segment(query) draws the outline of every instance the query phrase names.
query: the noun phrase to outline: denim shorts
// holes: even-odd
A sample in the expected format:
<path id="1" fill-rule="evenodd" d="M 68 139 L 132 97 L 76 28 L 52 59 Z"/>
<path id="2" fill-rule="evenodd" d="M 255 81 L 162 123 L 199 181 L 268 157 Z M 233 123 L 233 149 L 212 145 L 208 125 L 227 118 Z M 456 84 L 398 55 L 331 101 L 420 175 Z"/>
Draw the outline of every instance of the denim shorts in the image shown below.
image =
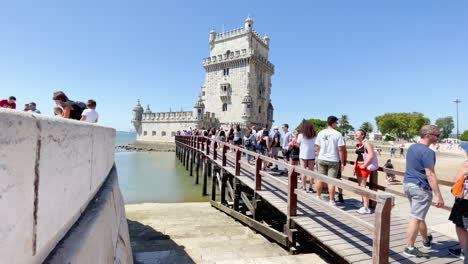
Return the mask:
<path id="1" fill-rule="evenodd" d="M 410 216 L 419 220 L 425 221 L 426 216 L 428 211 L 432 203 L 433 196 L 432 191 L 424 189 L 417 185 L 412 183 L 404 183 L 404 191 L 407 196 L 409 200 L 411 209 L 410 212 Z"/>

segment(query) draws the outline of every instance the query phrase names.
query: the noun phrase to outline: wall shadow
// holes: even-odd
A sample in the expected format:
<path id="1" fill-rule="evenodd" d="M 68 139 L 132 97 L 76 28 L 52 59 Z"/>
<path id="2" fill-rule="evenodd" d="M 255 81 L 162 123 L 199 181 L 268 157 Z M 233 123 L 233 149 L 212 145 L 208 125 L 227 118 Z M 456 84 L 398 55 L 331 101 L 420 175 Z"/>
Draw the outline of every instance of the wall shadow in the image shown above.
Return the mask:
<path id="1" fill-rule="evenodd" d="M 129 227 L 130 241 L 132 249 L 134 261 L 135 264 L 144 264 L 167 263 L 178 263 L 185 264 L 196 263 L 187 253 L 184 246 L 179 245 L 168 236 L 150 226 L 142 224 L 140 222 L 127 219 L 128 227 Z"/>

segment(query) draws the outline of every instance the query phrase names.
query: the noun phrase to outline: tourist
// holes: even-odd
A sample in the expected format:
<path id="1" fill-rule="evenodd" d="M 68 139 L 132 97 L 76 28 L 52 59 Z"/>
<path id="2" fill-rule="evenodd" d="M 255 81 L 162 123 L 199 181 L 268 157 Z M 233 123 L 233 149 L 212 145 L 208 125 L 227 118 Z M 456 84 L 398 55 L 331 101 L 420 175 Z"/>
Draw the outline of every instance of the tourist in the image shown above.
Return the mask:
<path id="1" fill-rule="evenodd" d="M 406 161 L 406 169 L 404 179 L 404 191 L 410 202 L 410 219 L 407 231 L 407 244 L 403 253 L 407 256 L 412 257 L 424 257 L 429 258 L 429 255 L 418 250 L 414 245 L 419 231 L 423 240 L 423 247 L 427 249 L 431 249 L 432 236 L 427 234 L 427 227 L 425 222 L 425 218 L 432 203 L 433 193 L 436 197 L 435 205 L 439 208 L 444 207 L 444 201 L 440 191 L 437 178 L 434 169 L 436 161 L 435 152 L 428 147 L 437 142 L 440 137 L 440 132 L 437 126 L 431 125 L 426 125 L 421 128 L 420 132 L 421 142 L 412 145 L 408 150 Z"/>
<path id="2" fill-rule="evenodd" d="M 0 108 L 5 108 L 16 109 L 16 98 L 14 96 L 10 96 L 8 99 L 0 100 Z"/>
<path id="3" fill-rule="evenodd" d="M 226 140 L 226 134 L 224 130 L 222 128 L 219 132 L 217 139 L 222 142 L 225 142 Z"/>
<path id="4" fill-rule="evenodd" d="M 234 127 L 233 129 L 232 124 L 227 134 L 227 141 L 229 144 L 233 144 L 234 138 Z"/>
<path id="5" fill-rule="evenodd" d="M 215 139 L 216 137 L 216 130 L 215 128 L 211 128 L 209 133 L 208 135 L 211 139 Z"/>
<path id="6" fill-rule="evenodd" d="M 345 142 L 341 133 L 336 130 L 338 118 L 334 116 L 329 116 L 327 120 L 328 127 L 319 132 L 317 136 L 316 143 L 319 155 L 318 156 L 318 172 L 329 177 L 337 178 L 339 169 L 343 170 L 346 163 L 347 154 Z M 336 206 L 335 199 L 335 186 L 328 183 L 328 189 L 330 197 L 329 204 L 332 206 Z M 321 200 L 322 185 L 319 180 L 317 183 L 317 198 Z"/>
<path id="7" fill-rule="evenodd" d="M 271 152 L 271 140 L 269 136 L 269 132 L 267 129 L 263 129 L 263 130 L 260 142 L 260 154 L 265 155 Z M 264 171 L 267 167 L 269 163 L 265 161 L 263 164 L 263 169 Z"/>
<path id="8" fill-rule="evenodd" d="M 395 156 L 396 149 L 394 145 L 392 144 L 391 148 L 390 149 L 390 158 L 396 157 Z"/>
<path id="9" fill-rule="evenodd" d="M 372 144 L 366 139 L 366 133 L 363 129 L 358 129 L 355 134 L 355 138 L 358 142 L 357 147 L 355 152 L 357 155 L 356 163 L 355 164 L 354 171 L 357 177 L 357 182 L 360 187 L 366 188 L 367 184 L 367 179 L 372 172 L 366 168 L 371 164 L 375 154 L 373 148 Z M 369 198 L 362 196 L 363 205 L 357 212 L 360 214 L 370 214 L 371 212 L 369 208 Z"/>
<path id="10" fill-rule="evenodd" d="M 276 160 L 278 160 L 278 155 L 281 145 L 281 141 L 280 143 L 281 137 L 281 135 L 277 126 L 275 126 L 273 130 L 273 132 L 270 149 L 270 156 Z M 278 170 L 278 166 L 276 163 L 273 169 L 273 170 L 277 171 Z"/>
<path id="11" fill-rule="evenodd" d="M 69 99 L 63 92 L 59 91 L 53 94 L 53 99 L 57 105 L 63 108 L 63 112 L 62 117 L 69 119 L 79 120 L 81 119 L 81 115 L 84 110 L 87 106 L 82 102 L 76 102 Z"/>
<path id="12" fill-rule="evenodd" d="M 29 104 L 29 111 L 27 112 L 31 112 L 35 113 L 40 114 L 42 113 L 36 108 L 36 103 L 32 102 L 30 103 Z"/>
<path id="13" fill-rule="evenodd" d="M 241 146 L 242 144 L 242 139 L 243 137 L 241 129 L 239 125 L 236 125 L 233 135 L 233 142 L 235 146 Z"/>
<path id="14" fill-rule="evenodd" d="M 299 156 L 300 160 L 300 164 L 302 168 L 307 169 L 313 171 L 315 166 L 315 160 L 316 156 L 315 149 L 315 145 L 317 134 L 315 129 L 312 123 L 308 121 L 304 120 L 301 125 L 300 129 L 300 133 L 297 139 L 297 143 L 300 147 L 300 151 Z M 302 191 L 314 193 L 313 186 L 314 180 L 310 177 L 307 177 L 305 174 L 301 174 Z M 307 183 L 307 178 L 309 178 L 310 184 L 309 182 L 309 187 L 307 190 L 306 181 Z"/>
<path id="15" fill-rule="evenodd" d="M 29 112 L 30 108 L 29 104 L 25 104 L 23 111 L 27 112 L 28 110 Z"/>
<path id="16" fill-rule="evenodd" d="M 289 150 L 288 149 L 290 160 L 290 164 L 293 165 L 298 165 L 299 163 L 300 157 L 299 159 L 300 153 L 300 146 L 297 141 L 299 135 L 299 131 L 297 130 L 298 129 L 294 130 L 293 136 L 288 146 Z"/>
<path id="17" fill-rule="evenodd" d="M 251 134 L 256 137 L 257 135 L 257 130 L 255 129 L 257 129 L 255 125 L 254 124 L 251 128 Z"/>
<path id="18" fill-rule="evenodd" d="M 283 161 L 284 159 L 285 163 L 289 163 L 290 155 L 289 144 L 293 137 L 293 135 L 290 131 L 289 133 L 289 126 L 288 124 L 284 124 L 283 123 L 282 128 L 284 134 L 283 136 L 281 145 L 282 149 Z M 287 172 L 287 168 L 285 167 L 284 171 L 281 172 L 281 174 L 286 174 Z"/>
<path id="19" fill-rule="evenodd" d="M 391 184 L 395 182 L 395 174 L 389 173 L 387 171 L 386 175 L 386 179 L 385 181 L 387 184 Z M 384 168 L 393 170 L 394 168 L 393 163 L 392 165 L 391 159 L 388 159 L 384 166 L 383 166 Z"/>
<path id="20" fill-rule="evenodd" d="M 54 107 L 54 116 L 58 117 L 62 117 L 63 113 L 63 112 L 62 108 L 58 107 Z"/>
<path id="21" fill-rule="evenodd" d="M 457 236 L 459 241 L 460 247 L 448 250 L 450 254 L 456 257 L 461 259 L 465 259 L 465 256 L 468 252 L 467 246 L 468 242 L 468 174 L 468 160 L 464 161 L 459 169 L 457 174 L 454 178 L 454 185 L 452 188 L 452 192 L 455 196 L 455 201 L 453 206 L 451 212 L 449 219 L 455 224 L 455 228 Z M 463 143 L 459 147 L 468 155 L 468 143 Z"/>
<path id="22" fill-rule="evenodd" d="M 404 152 L 404 145 L 402 145 L 404 144 L 400 145 L 399 150 L 400 150 L 399 154 L 401 155 L 399 156 L 404 158 L 405 157 Z"/>
<path id="23" fill-rule="evenodd" d="M 255 136 L 252 132 L 252 130 L 247 130 L 244 137 L 244 148 L 249 151 L 255 151 Z M 252 156 L 249 154 L 246 154 L 246 159 L 249 164 Z"/>
<path id="24" fill-rule="evenodd" d="M 82 116 L 81 121 L 84 121 L 90 123 L 96 123 L 98 122 L 98 118 L 99 116 L 95 109 L 96 109 L 96 101 L 91 99 L 87 101 L 87 109 L 86 109 L 82 112 Z"/>
<path id="25" fill-rule="evenodd" d="M 257 153 L 261 153 L 263 148 L 260 143 L 261 143 L 262 138 L 263 136 L 263 132 L 265 129 L 266 128 L 261 128 L 258 132 L 257 130 L 256 137 L 256 149 Z"/>

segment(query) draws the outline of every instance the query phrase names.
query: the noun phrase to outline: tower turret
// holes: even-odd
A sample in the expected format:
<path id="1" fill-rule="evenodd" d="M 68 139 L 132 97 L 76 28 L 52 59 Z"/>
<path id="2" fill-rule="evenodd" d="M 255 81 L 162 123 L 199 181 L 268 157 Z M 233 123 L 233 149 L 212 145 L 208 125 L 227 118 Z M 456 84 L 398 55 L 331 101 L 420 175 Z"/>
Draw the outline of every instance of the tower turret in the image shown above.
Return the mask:
<path id="1" fill-rule="evenodd" d="M 203 101 L 200 96 L 198 100 L 195 104 L 194 107 L 194 116 L 195 116 L 197 120 L 203 120 L 204 116 L 204 109 L 205 107 L 203 103 Z"/>
<path id="2" fill-rule="evenodd" d="M 270 37 L 269 39 L 268 35 L 265 34 L 264 39 L 268 47 L 269 47 L 270 41 Z"/>
<path id="3" fill-rule="evenodd" d="M 244 96 L 243 101 L 242 99 L 243 109 L 242 118 L 245 119 L 249 119 L 251 115 L 251 110 L 253 101 L 251 96 L 247 95 L 248 96 Z"/>
<path id="4" fill-rule="evenodd" d="M 214 46 L 214 44 L 216 37 L 217 34 L 214 28 L 210 31 L 210 36 L 209 40 L 210 48 L 212 49 Z"/>
<path id="5" fill-rule="evenodd" d="M 140 105 L 140 101 L 138 98 L 137 103 L 137 105 L 133 108 L 132 113 L 133 114 L 132 123 L 134 125 L 135 129 L 138 134 L 141 134 L 141 124 L 143 111 L 143 107 Z"/>
<path id="6" fill-rule="evenodd" d="M 249 15 L 245 21 L 245 30 L 250 31 L 252 31 L 254 22 L 253 21 L 251 17 Z"/>

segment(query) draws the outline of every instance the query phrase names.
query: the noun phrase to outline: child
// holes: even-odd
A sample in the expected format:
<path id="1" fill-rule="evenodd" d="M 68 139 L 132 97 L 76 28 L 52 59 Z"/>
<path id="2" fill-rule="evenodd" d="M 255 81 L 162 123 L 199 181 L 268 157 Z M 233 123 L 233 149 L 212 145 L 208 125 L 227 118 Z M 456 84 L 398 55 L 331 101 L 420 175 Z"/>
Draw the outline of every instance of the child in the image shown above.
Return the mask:
<path id="1" fill-rule="evenodd" d="M 91 99 L 87 101 L 87 109 L 86 109 L 82 112 L 82 116 L 81 121 L 83 121 L 91 123 L 97 123 L 98 121 L 98 114 L 95 110 L 96 106 L 96 101 Z"/>
<path id="2" fill-rule="evenodd" d="M 63 112 L 62 108 L 58 107 L 54 107 L 54 115 L 57 117 L 62 117 L 63 113 Z"/>

